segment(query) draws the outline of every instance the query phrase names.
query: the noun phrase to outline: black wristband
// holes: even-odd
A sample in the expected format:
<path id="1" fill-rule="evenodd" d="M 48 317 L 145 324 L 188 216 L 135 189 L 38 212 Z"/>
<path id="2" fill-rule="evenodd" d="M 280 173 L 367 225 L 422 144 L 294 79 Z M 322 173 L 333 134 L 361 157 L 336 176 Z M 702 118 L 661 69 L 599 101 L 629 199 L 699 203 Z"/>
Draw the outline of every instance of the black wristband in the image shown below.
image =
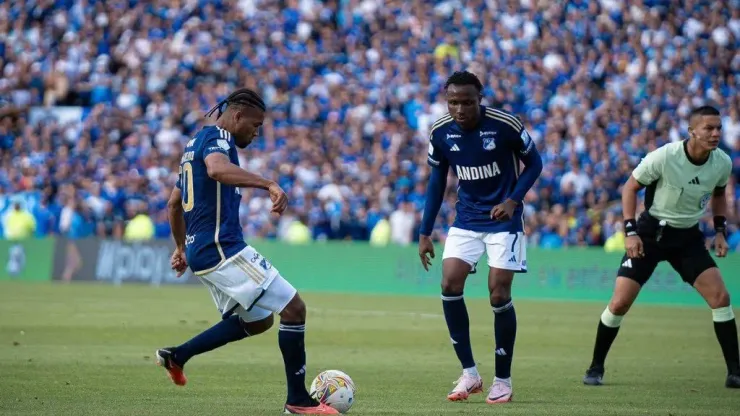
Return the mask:
<path id="1" fill-rule="evenodd" d="M 713 217 L 714 229 L 716 233 L 721 233 L 726 236 L 726 221 L 727 223 L 726 217 L 722 216 L 715 216 Z"/>
<path id="2" fill-rule="evenodd" d="M 632 236 L 636 236 L 637 234 L 637 224 L 635 220 L 633 219 L 627 219 L 625 220 L 624 221 L 624 230 L 625 234 L 627 237 Z"/>

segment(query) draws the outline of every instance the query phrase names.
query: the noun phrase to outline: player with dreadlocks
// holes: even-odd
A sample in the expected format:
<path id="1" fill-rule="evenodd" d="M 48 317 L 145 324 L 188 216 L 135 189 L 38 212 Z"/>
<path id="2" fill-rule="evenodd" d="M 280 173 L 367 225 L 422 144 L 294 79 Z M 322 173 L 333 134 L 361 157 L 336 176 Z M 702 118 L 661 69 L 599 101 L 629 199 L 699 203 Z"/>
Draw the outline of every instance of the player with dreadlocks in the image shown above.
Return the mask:
<path id="1" fill-rule="evenodd" d="M 157 363 L 166 369 L 172 381 L 181 386 L 188 382 L 182 368 L 192 357 L 213 350 L 226 344 L 265 332 L 273 325 L 273 312 L 280 316 L 278 341 L 284 362 L 287 381 L 287 398 L 284 411 L 291 414 L 338 414 L 336 410 L 320 403 L 310 397 L 305 385 L 306 355 L 304 346 L 306 306 L 294 287 L 282 277 L 275 267 L 244 240 L 238 214 L 241 199 L 240 188 L 257 188 L 267 190 L 273 203 L 272 213 L 280 214 L 287 208 L 287 196 L 278 184 L 240 168 L 236 147 L 245 148 L 254 140 L 265 117 L 266 106 L 258 94 L 248 89 L 238 89 L 209 111 L 207 117 L 218 111 L 216 125 L 205 127 L 187 143 L 180 163 L 179 176 L 168 203 L 169 220 L 176 245 L 171 261 L 172 267 L 181 277 L 189 266 L 209 290 L 221 314 L 221 321 L 180 346 L 156 350 Z"/>

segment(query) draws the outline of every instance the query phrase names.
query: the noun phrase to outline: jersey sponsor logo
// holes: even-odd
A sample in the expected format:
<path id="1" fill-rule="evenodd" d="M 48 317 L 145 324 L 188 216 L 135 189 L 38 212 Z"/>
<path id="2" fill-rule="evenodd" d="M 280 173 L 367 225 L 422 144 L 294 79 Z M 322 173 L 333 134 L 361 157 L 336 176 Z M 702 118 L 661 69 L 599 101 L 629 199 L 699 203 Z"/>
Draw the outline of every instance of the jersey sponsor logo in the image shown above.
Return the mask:
<path id="1" fill-rule="evenodd" d="M 705 209 L 711 197 L 711 194 L 709 193 L 705 193 L 701 198 L 699 204 L 699 206 L 702 210 Z"/>
<path id="2" fill-rule="evenodd" d="M 188 246 L 194 243 L 195 241 L 195 235 L 186 235 L 185 241 L 185 245 Z"/>
<path id="3" fill-rule="evenodd" d="M 224 150 L 221 146 L 213 146 L 208 148 L 209 151 L 216 152 L 226 153 L 227 151 L 228 150 Z"/>
<path id="4" fill-rule="evenodd" d="M 481 166 L 456 166 L 457 177 L 461 180 L 475 180 L 488 179 L 499 175 L 501 172 L 496 162 L 490 164 Z"/>
<path id="5" fill-rule="evenodd" d="M 493 137 L 487 137 L 483 139 L 483 146 L 484 150 L 488 151 L 492 151 L 496 148 L 495 141 Z"/>
<path id="6" fill-rule="evenodd" d="M 462 136 L 458 134 L 447 134 L 447 139 L 454 139 L 461 138 Z"/>
<path id="7" fill-rule="evenodd" d="M 480 137 L 493 136 L 494 136 L 498 133 L 495 131 L 480 131 Z"/>

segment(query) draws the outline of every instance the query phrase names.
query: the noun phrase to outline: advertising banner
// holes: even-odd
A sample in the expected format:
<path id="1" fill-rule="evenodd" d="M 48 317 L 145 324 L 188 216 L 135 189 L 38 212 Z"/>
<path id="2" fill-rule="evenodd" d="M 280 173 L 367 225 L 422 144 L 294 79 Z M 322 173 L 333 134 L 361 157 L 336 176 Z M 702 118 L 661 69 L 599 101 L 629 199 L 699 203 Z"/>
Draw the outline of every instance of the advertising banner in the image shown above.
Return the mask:
<path id="1" fill-rule="evenodd" d="M 176 278 L 176 274 L 170 267 L 170 257 L 174 249 L 174 244 L 168 240 L 156 240 L 144 242 L 130 242 L 114 240 L 87 239 L 73 240 L 59 238 L 55 249 L 53 276 L 54 280 L 71 281 L 98 281 L 107 282 L 119 285 L 125 283 L 142 283 L 154 285 L 200 283 L 190 273 L 180 278 Z"/>
<path id="2" fill-rule="evenodd" d="M 442 270 L 442 247 L 437 246 L 432 268 L 427 273 L 421 265 L 416 247 L 375 247 L 358 243 L 332 243 L 303 246 L 291 246 L 275 242 L 253 242 L 254 247 L 270 260 L 275 267 L 300 290 L 439 296 Z M 617 271 L 621 262 L 622 253 L 606 253 L 602 248 L 573 248 L 559 250 L 529 249 L 527 253 L 528 273 L 516 274 L 512 294 L 518 298 L 562 300 L 580 300 L 607 301 L 611 295 Z M 666 263 L 661 263 L 640 294 L 640 302 L 685 305 L 705 305 L 704 300 Z M 726 258 L 716 259 L 731 295 L 740 296 L 740 255 L 732 253 Z M 486 255 L 479 261 L 477 274 L 469 275 L 465 291 L 466 296 L 488 298 Z"/>
<path id="3" fill-rule="evenodd" d="M 301 291 L 439 296 L 440 292 L 442 247 L 436 247 L 437 255 L 429 272 L 425 271 L 420 263 L 416 247 L 373 247 L 363 243 L 339 242 L 293 245 L 272 241 L 249 241 L 252 245 L 278 269 L 282 275 Z M 81 240 L 56 239 L 53 278 L 57 280 L 103 281 L 115 284 L 142 283 L 154 285 L 175 284 L 199 284 L 199 280 L 190 273 L 178 279 L 170 268 L 169 261 L 174 245 L 170 240 L 164 240 L 136 243 L 97 239 Z M 513 291 L 516 298 L 607 301 L 610 297 L 621 258 L 620 253 L 607 253 L 599 248 L 574 248 L 561 250 L 529 249 L 527 255 L 529 272 L 516 275 Z M 683 282 L 677 273 L 667 264 L 661 264 L 640 295 L 640 302 L 701 305 L 705 303 L 695 290 Z M 727 258 L 717 259 L 731 295 L 740 295 L 740 256 L 732 252 Z M 479 263 L 478 271 L 467 279 L 465 294 L 469 297 L 487 298 L 487 271 L 485 255 Z"/>
<path id="4" fill-rule="evenodd" d="M 54 253 L 54 241 L 50 238 L 44 239 L 31 239 L 20 241 L 16 241 L 0 240 L 0 280 L 41 281 L 50 280 Z"/>

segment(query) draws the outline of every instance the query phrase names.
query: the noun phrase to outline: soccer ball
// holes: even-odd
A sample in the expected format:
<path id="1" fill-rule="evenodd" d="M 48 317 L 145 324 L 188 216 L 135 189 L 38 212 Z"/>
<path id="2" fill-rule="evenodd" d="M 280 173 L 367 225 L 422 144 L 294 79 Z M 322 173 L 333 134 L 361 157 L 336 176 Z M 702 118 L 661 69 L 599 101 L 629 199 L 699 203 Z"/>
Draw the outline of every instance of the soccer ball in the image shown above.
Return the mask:
<path id="1" fill-rule="evenodd" d="M 320 373 L 313 381 L 310 387 L 310 395 L 315 399 L 335 409 L 341 413 L 345 413 L 349 411 L 352 406 L 354 401 L 355 385 L 351 378 L 344 372 L 337 370 L 327 370 Z"/>

